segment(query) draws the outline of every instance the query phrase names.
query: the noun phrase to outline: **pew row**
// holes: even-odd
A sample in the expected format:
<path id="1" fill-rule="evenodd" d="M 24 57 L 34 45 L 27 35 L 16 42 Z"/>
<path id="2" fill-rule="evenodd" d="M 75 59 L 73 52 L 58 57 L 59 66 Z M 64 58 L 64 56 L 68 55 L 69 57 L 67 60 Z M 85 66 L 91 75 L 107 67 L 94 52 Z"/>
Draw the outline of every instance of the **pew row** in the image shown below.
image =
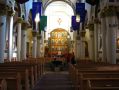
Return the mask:
<path id="1" fill-rule="evenodd" d="M 38 79 L 39 78 L 41 77 L 44 71 L 43 68 L 44 70 L 44 64 L 43 66 L 44 60 L 36 59 L 29 60 L 31 59 L 27 60 L 23 60 L 22 62 L 16 61 L 10 62 L 0 63 L 0 73 L 4 73 L 7 75 L 6 78 L 12 77 L 8 74 L 5 73 L 18 73 L 20 74 L 21 83 L 20 81 L 19 86 L 21 86 L 21 88 L 19 90 L 29 90 L 33 88 L 36 83 Z M 17 90 L 19 89 L 14 88 L 12 89 L 9 90 Z M 1 79 L 4 79 L 4 77 L 1 77 Z M 12 86 L 15 85 L 14 83 Z M 8 81 L 7 79 L 6 82 Z"/>
<path id="2" fill-rule="evenodd" d="M 5 79 L 0 78 L 0 90 L 7 90 L 7 83 Z"/>
<path id="3" fill-rule="evenodd" d="M 0 79 L 4 79 L 3 78 L 6 80 L 7 86 L 5 89 L 8 90 L 22 90 L 21 77 L 20 73 L 12 72 L 0 72 Z M 5 86 L 6 86 L 6 85 L 5 84 Z"/>
<path id="4" fill-rule="evenodd" d="M 72 65 L 70 63 L 69 67 L 69 70 L 70 76 L 76 88 L 76 90 L 105 90 L 107 87 L 107 90 L 109 89 L 110 90 L 118 90 L 119 88 L 117 87 L 118 86 L 118 84 L 116 82 L 118 81 L 119 83 L 119 67 L 118 65 L 104 64 L 83 64 L 79 66 Z M 113 83 L 108 85 L 110 86 L 109 88 L 107 83 L 106 85 L 103 83 L 110 82 L 113 81 L 117 86 L 116 86 L 115 87 Z M 104 84 L 101 84 L 106 86 L 104 87 L 103 85 L 102 87 L 100 83 L 101 82 Z M 97 86 L 98 86 L 97 88 L 93 88 Z M 98 85 L 99 83 L 100 85 Z"/>

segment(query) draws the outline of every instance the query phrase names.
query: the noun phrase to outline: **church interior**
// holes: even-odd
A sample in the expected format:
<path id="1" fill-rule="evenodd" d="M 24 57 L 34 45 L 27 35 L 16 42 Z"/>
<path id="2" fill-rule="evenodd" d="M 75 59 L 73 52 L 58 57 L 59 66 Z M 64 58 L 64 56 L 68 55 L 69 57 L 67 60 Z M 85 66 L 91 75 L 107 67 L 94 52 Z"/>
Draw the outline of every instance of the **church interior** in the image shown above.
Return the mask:
<path id="1" fill-rule="evenodd" d="M 0 90 L 62 90 L 119 90 L 119 0 L 0 0 Z"/>

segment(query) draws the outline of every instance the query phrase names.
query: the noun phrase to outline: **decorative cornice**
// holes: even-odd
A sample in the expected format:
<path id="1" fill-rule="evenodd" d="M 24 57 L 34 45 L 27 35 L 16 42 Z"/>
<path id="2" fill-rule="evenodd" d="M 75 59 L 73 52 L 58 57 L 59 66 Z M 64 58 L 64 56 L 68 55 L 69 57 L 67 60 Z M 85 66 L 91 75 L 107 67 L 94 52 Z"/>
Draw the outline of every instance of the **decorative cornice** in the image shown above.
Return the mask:
<path id="1" fill-rule="evenodd" d="M 22 24 L 22 30 L 27 30 L 28 26 L 28 23 L 25 21 L 23 21 Z"/>
<path id="2" fill-rule="evenodd" d="M 35 37 L 38 35 L 37 32 L 38 31 L 32 31 L 32 36 Z"/>
<path id="3" fill-rule="evenodd" d="M 17 18 L 17 23 L 22 23 L 23 21 L 24 20 L 20 17 Z"/>

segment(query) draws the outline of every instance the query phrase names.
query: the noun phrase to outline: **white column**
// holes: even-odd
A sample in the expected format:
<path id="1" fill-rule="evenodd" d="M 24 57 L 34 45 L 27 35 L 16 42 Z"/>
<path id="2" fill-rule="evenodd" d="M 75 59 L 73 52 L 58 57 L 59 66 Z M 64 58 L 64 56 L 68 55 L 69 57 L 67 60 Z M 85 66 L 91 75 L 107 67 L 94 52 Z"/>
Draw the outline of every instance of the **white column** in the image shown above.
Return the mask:
<path id="1" fill-rule="evenodd" d="M 73 36 L 74 40 L 72 44 L 73 44 L 73 48 L 74 48 L 72 52 L 74 52 L 75 58 L 75 60 L 77 55 L 76 46 L 76 37 L 77 33 L 75 32 L 73 32 Z"/>
<path id="2" fill-rule="evenodd" d="M 76 40 L 76 60 L 79 60 L 81 56 L 80 53 L 81 50 L 80 45 L 80 37 L 81 36 L 77 35 Z"/>
<path id="3" fill-rule="evenodd" d="M 105 17 L 102 17 L 101 20 L 101 26 L 102 38 L 102 61 L 105 62 L 106 62 L 107 58 L 106 57 L 106 21 Z"/>
<path id="4" fill-rule="evenodd" d="M 83 33 L 82 24 L 81 22 L 80 24 L 80 37 L 81 35 L 80 40 L 81 38 L 80 43 L 80 58 L 83 59 L 85 58 L 85 43 L 83 42 L 85 35 L 84 37 L 82 31 Z"/>
<path id="5" fill-rule="evenodd" d="M 115 12 L 113 11 L 115 11 L 113 7 L 109 7 L 107 10 L 108 12 L 106 17 L 107 34 L 106 41 L 107 47 L 106 45 L 107 49 L 107 60 L 109 63 L 116 64 L 116 36 L 117 24 L 116 19 L 117 19 L 115 15 Z M 111 9 L 112 11 L 113 12 L 109 12 Z"/>
<path id="6" fill-rule="evenodd" d="M 27 36 L 27 30 L 26 32 L 27 28 L 27 22 L 23 22 L 22 25 L 22 34 L 21 32 L 22 37 L 20 38 L 22 38 L 21 45 L 21 60 L 26 60 L 26 51 L 27 53 L 26 48 L 26 44 L 27 40 L 26 42 Z"/>
<path id="7" fill-rule="evenodd" d="M 80 40 L 77 40 L 77 60 L 79 60 L 81 56 L 80 53 L 81 49 L 80 48 L 80 43 L 81 45 Z"/>
<path id="8" fill-rule="evenodd" d="M 8 23 L 8 59 L 10 62 L 13 56 L 13 17 L 14 13 L 12 9 L 11 11 L 8 12 L 8 20 L 9 18 Z"/>
<path id="9" fill-rule="evenodd" d="M 22 18 L 19 17 L 18 19 L 18 23 L 17 30 L 18 31 L 17 34 L 17 61 L 20 61 L 21 59 L 21 28 Z"/>
<path id="10" fill-rule="evenodd" d="M 94 24 L 94 45 L 95 49 L 94 47 L 95 53 L 94 52 L 95 60 L 96 62 L 98 59 L 98 26 L 97 19 L 95 19 L 96 21 Z"/>
<path id="11" fill-rule="evenodd" d="M 37 57 L 37 32 L 35 31 L 32 32 L 33 36 L 33 42 L 32 53 L 32 57 L 35 58 Z"/>
<path id="12" fill-rule="evenodd" d="M 81 40 L 81 59 L 85 59 L 85 44 L 82 38 Z"/>
<path id="13" fill-rule="evenodd" d="M 77 59 L 77 40 L 74 40 L 74 51 L 75 59 Z"/>
<path id="14" fill-rule="evenodd" d="M 6 42 L 5 42 L 6 40 L 5 40 L 5 35 L 6 35 L 6 15 L 5 15 L 5 12 L 4 15 L 0 15 L 0 63 L 3 63 L 4 61 L 5 46 L 7 45 L 5 44 Z M 0 13 L 0 14 L 2 14 Z M 1 10 L 0 10 L 1 11 Z M 3 12 L 4 12 L 4 11 Z"/>
<path id="15" fill-rule="evenodd" d="M 80 30 L 81 40 L 81 45 L 80 43 L 81 47 L 80 49 L 81 51 L 81 59 L 85 59 L 85 31 L 83 29 L 81 32 Z"/>
<path id="16" fill-rule="evenodd" d="M 41 48 L 40 50 L 41 46 L 41 35 L 38 35 L 37 38 L 37 57 L 41 57 L 41 50 L 40 52 Z"/>
<path id="17" fill-rule="evenodd" d="M 44 41 L 44 31 L 41 31 L 42 39 L 42 43 L 41 47 L 42 51 L 41 52 L 43 58 L 44 56 L 45 51 L 44 48 L 45 46 Z"/>
<path id="18" fill-rule="evenodd" d="M 94 60 L 94 29 L 92 27 L 90 30 L 90 40 L 88 42 L 89 45 L 88 46 L 89 54 L 90 60 Z M 92 23 L 92 25 L 93 25 L 93 24 Z"/>

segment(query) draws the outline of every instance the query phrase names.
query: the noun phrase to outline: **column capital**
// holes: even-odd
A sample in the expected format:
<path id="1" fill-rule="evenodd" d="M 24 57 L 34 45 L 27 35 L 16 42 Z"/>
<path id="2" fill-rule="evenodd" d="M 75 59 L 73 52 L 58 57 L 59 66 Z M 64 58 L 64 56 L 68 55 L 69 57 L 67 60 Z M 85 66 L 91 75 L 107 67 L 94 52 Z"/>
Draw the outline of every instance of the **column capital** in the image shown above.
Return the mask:
<path id="1" fill-rule="evenodd" d="M 43 37 L 41 35 L 37 35 L 37 39 L 39 40 Z"/>
<path id="2" fill-rule="evenodd" d="M 13 9 L 9 9 L 11 10 L 8 10 L 7 14 L 9 15 L 7 16 L 14 16 L 15 15 L 15 11 Z"/>
<path id="3" fill-rule="evenodd" d="M 26 21 L 22 21 L 22 30 L 27 30 L 28 26 L 28 23 Z"/>
<path id="4" fill-rule="evenodd" d="M 87 29 L 88 27 L 90 31 L 94 31 L 94 24 L 93 23 L 89 23 L 87 26 Z"/>
<path id="5" fill-rule="evenodd" d="M 94 21 L 95 24 L 101 24 L 101 23 L 98 18 L 95 18 Z"/>
<path id="6" fill-rule="evenodd" d="M 102 10 L 101 10 L 100 14 L 101 18 L 104 18 L 106 16 L 105 12 L 105 8 Z"/>
<path id="7" fill-rule="evenodd" d="M 24 20 L 20 17 L 17 18 L 17 23 L 22 23 L 23 21 Z"/>
<path id="8" fill-rule="evenodd" d="M 33 38 L 34 36 L 35 38 L 38 34 L 37 31 L 32 31 Z"/>
<path id="9" fill-rule="evenodd" d="M 111 17 L 109 16 L 115 16 L 116 14 L 116 7 L 114 6 L 110 6 L 106 8 L 105 8 L 104 12 L 105 10 L 105 16 Z"/>
<path id="10" fill-rule="evenodd" d="M 83 31 L 80 31 L 80 35 L 81 37 L 85 37 L 86 30 L 85 32 L 85 30 L 81 30 Z"/>
<path id="11" fill-rule="evenodd" d="M 94 31 L 90 30 L 90 37 L 93 38 L 94 36 Z"/>

